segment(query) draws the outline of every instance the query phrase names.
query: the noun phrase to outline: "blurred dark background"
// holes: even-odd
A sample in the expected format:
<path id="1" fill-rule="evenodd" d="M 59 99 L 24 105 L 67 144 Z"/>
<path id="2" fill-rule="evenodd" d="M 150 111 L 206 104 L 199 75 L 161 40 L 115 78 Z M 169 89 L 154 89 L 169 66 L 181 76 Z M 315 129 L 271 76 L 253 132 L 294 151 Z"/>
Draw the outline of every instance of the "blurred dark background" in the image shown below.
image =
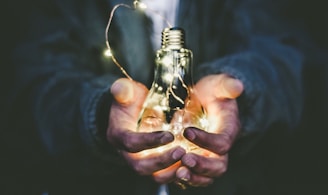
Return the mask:
<path id="1" fill-rule="evenodd" d="M 277 157 L 274 163 L 273 171 L 277 171 L 273 175 L 272 181 L 274 182 L 276 194 L 328 194 L 328 177 L 328 106 L 328 0 L 288 0 L 280 2 L 286 4 L 286 10 L 276 10 L 287 18 L 303 24 L 313 44 L 307 46 L 301 49 L 308 55 L 307 65 L 304 70 L 303 74 L 305 90 L 305 108 L 301 123 L 291 136 L 283 141 L 279 148 L 275 148 Z M 24 170 L 24 164 L 19 162 L 12 162 L 10 158 L 10 151 L 7 150 L 8 146 L 4 145 L 2 140 L 7 139 L 4 132 L 10 131 L 10 127 L 2 125 L 2 120 L 6 114 L 4 110 L 7 91 L 10 89 L 15 79 L 13 76 L 14 67 L 9 58 L 11 51 L 20 40 L 20 36 L 28 26 L 24 25 L 24 14 L 30 14 L 28 7 L 35 6 L 28 1 L 17 1 L 3 0 L 1 8 L 1 54 L 0 85 L 1 89 L 0 94 L 0 128 L 0 173 L 1 189 L 11 183 L 10 187 L 19 186 L 21 181 L 26 185 L 30 184 L 28 178 L 32 178 L 36 175 L 28 171 L 25 173 L 16 173 Z M 42 178 L 37 180 L 42 186 Z M 11 141 L 15 145 L 15 138 Z M 39 185 L 34 183 L 31 186 Z"/>

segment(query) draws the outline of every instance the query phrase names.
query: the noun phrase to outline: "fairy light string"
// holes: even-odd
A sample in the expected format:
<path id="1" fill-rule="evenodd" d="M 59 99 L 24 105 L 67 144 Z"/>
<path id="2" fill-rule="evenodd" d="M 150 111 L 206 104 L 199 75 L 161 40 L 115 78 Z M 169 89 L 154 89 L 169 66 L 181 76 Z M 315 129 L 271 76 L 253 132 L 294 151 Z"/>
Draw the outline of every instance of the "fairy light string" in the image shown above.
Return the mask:
<path id="1" fill-rule="evenodd" d="M 137 10 L 145 11 L 146 10 L 156 15 L 163 20 L 167 27 L 171 29 L 172 26 L 167 18 L 162 15 L 158 12 L 150 8 L 144 3 L 138 0 L 134 0 L 132 5 L 121 3 L 114 6 L 111 11 L 106 28 L 105 33 L 106 46 L 107 48 L 103 55 L 111 58 L 113 62 L 128 79 L 133 80 L 133 79 L 119 62 L 116 58 L 110 45 L 109 38 L 109 32 L 115 12 L 120 8 L 124 8 L 129 9 L 134 11 Z M 190 106 L 190 97 L 192 92 L 193 94 L 193 89 L 188 87 L 181 76 L 181 75 L 174 73 L 171 75 L 163 75 L 165 81 L 169 83 L 169 89 L 165 92 L 166 100 L 170 100 L 170 95 L 183 106 L 186 107 Z M 176 145 L 180 145 L 185 148 L 189 151 L 196 151 L 197 147 L 191 144 L 187 141 L 180 140 L 184 138 L 180 134 L 183 127 L 183 120 L 186 114 L 186 110 L 182 108 L 173 108 L 177 110 L 182 109 L 182 112 L 178 119 L 176 123 L 172 124 L 163 124 L 161 128 L 164 130 L 171 130 L 173 134 L 179 138 L 179 141 L 177 140 L 167 145 L 152 149 L 143 151 L 136 154 L 141 157 L 145 155 L 146 156 L 153 152 L 157 153 L 161 153 L 172 147 Z M 187 92 L 187 99 L 185 100 L 177 95 L 174 90 L 176 87 L 173 83 L 173 77 L 177 78 L 180 82 L 182 86 Z M 202 129 L 208 129 L 209 125 L 209 122 L 205 114 L 200 116 L 199 120 L 199 124 Z M 158 194 L 163 194 L 168 195 L 167 184 L 162 184 Z M 168 66 L 172 64 L 171 60 L 168 62 L 164 61 L 167 59 L 162 59 L 163 66 Z M 168 109 L 172 109 L 165 106 L 159 108 L 164 112 Z M 178 67 L 184 67 L 185 65 L 182 61 L 177 64 Z M 179 182 L 177 184 L 181 184 L 180 188 L 187 188 Z M 201 107 L 201 112 L 204 112 L 202 105 Z M 165 79 L 165 76 L 169 77 Z"/>
<path id="2" fill-rule="evenodd" d="M 145 11 L 147 8 L 147 11 L 152 13 L 156 15 L 161 19 L 163 20 L 168 29 L 172 29 L 172 26 L 168 19 L 162 15 L 157 11 L 148 7 L 145 3 L 135 0 L 134 2 L 133 0 L 133 5 L 130 5 L 122 3 L 115 5 L 111 11 L 108 22 L 106 28 L 105 34 L 106 42 L 107 49 L 104 54 L 108 57 L 112 57 L 111 58 L 113 62 L 128 79 L 133 80 L 133 79 L 115 57 L 114 53 L 112 51 L 109 40 L 109 30 L 113 20 L 116 11 L 120 8 L 126 8 L 134 11 L 137 10 Z M 177 102 L 178 102 L 182 105 L 188 105 L 190 100 L 189 98 L 190 96 L 190 90 L 191 90 L 185 83 L 183 79 L 180 75 L 176 73 L 172 73 L 172 75 L 163 75 L 165 81 L 169 84 L 169 88 L 166 92 L 166 99 L 169 100 L 171 95 Z M 173 83 L 174 77 L 177 77 L 178 79 L 181 83 L 182 87 L 186 90 L 188 98 L 185 100 L 180 97 L 176 94 L 174 90 L 176 87 Z M 164 64 L 162 65 L 168 66 L 172 64 L 171 60 L 164 58 L 162 63 Z M 163 39 L 168 39 L 168 32 L 164 31 L 162 35 L 162 36 L 166 37 Z M 183 67 L 184 65 L 179 62 L 178 67 Z M 168 44 L 167 42 L 164 44 Z M 164 109 L 166 108 L 161 108 Z"/>
<path id="3" fill-rule="evenodd" d="M 118 8 L 122 7 L 123 8 L 132 9 L 130 10 L 135 10 L 140 9 L 138 10 L 143 10 L 147 9 L 148 11 L 152 12 L 157 15 L 164 20 L 167 26 L 171 28 L 172 26 L 168 20 L 166 18 L 156 11 L 150 8 L 144 3 L 141 2 L 137 0 L 136 0 L 133 2 L 133 6 L 128 5 L 123 3 L 115 5 L 111 11 L 108 22 L 106 27 L 105 34 L 106 45 L 107 47 L 106 51 L 104 53 L 105 56 L 110 57 L 114 63 L 120 70 L 128 79 L 133 80 L 132 78 L 127 72 L 124 68 L 118 61 L 115 57 L 110 45 L 109 38 L 109 31 L 114 15 Z"/>
<path id="4" fill-rule="evenodd" d="M 115 13 L 119 8 L 124 8 L 129 9 L 133 11 L 140 10 L 145 12 L 145 10 L 154 14 L 161 18 L 169 30 L 172 26 L 168 19 L 162 15 L 157 11 L 148 7 L 144 2 L 140 2 L 139 0 L 134 0 L 132 5 L 130 5 L 122 3 L 117 4 L 112 8 L 108 21 L 105 32 L 105 37 L 107 49 L 104 53 L 104 55 L 111 58 L 113 62 L 128 79 L 133 80 L 133 79 L 124 68 L 116 58 L 111 48 L 109 40 L 109 34 L 110 36 L 109 30 L 111 26 Z M 171 75 L 163 75 L 164 79 L 165 81 L 169 83 L 169 88 L 167 92 L 166 90 L 166 97 L 168 100 L 171 94 L 173 98 L 181 104 L 184 105 L 189 105 L 190 99 L 189 100 L 190 96 L 192 90 L 193 89 L 188 87 L 185 83 L 183 79 L 179 74 L 174 73 Z M 185 100 L 180 97 L 175 93 L 174 88 L 177 86 L 174 86 L 173 81 L 173 77 L 178 77 L 178 79 L 181 83 L 182 87 L 186 90 L 188 98 Z M 166 63 L 167 59 L 162 59 L 163 61 L 163 65 L 167 66 L 171 64 L 172 63 L 170 60 Z M 181 62 L 176 66 L 182 67 L 184 66 Z"/>

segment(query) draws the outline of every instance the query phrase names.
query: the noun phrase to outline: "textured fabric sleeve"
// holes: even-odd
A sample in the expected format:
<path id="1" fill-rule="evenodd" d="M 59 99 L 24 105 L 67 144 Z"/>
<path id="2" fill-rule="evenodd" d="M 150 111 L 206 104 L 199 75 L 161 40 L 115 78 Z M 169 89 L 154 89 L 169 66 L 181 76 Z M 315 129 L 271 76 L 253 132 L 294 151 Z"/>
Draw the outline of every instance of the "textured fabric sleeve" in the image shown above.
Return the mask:
<path id="1" fill-rule="evenodd" d="M 20 41 L 13 53 L 13 62 L 15 66 L 15 83 L 11 93 L 11 98 L 9 108 L 13 112 L 9 116 L 9 123 L 18 122 L 15 126 L 17 132 L 21 132 L 21 136 L 26 134 L 26 139 L 20 142 L 17 147 L 30 147 L 25 152 L 30 153 L 41 148 L 45 151 L 32 160 L 36 162 L 44 159 L 49 159 L 50 165 L 61 169 L 79 173 L 84 172 L 90 173 L 111 174 L 118 170 L 118 166 L 122 166 L 118 155 L 114 148 L 107 143 L 105 136 L 111 100 L 109 89 L 111 85 L 120 75 L 113 71 L 114 64 L 108 59 L 104 59 L 102 53 L 105 48 L 104 36 L 105 22 L 97 7 L 102 5 L 89 3 L 88 1 L 55 1 L 41 2 L 29 8 L 25 18 L 26 26 L 20 26 L 21 33 L 19 37 Z M 36 144 L 28 145 L 30 140 L 37 140 Z M 25 109 L 20 112 L 20 107 Z"/>
<path id="2" fill-rule="evenodd" d="M 305 34 L 296 22 L 293 22 L 290 18 L 283 14 L 277 14 L 287 10 L 288 3 L 253 0 L 255 1 L 229 1 L 225 6 L 225 10 L 223 16 L 225 20 L 222 27 L 222 32 L 217 34 L 222 36 L 222 53 L 221 57 L 215 59 L 201 64 L 197 72 L 197 79 L 210 74 L 226 73 L 241 80 L 244 85 L 244 93 L 237 99 L 238 103 L 242 128 L 240 136 L 245 138 L 240 140 L 245 144 L 239 148 L 246 152 L 262 138 L 269 130 L 274 128 L 277 133 L 282 130 L 286 133 L 297 126 L 301 117 L 303 106 L 302 77 L 304 62 L 304 54 L 301 49 L 303 42 L 307 39 Z M 251 140 L 247 141 L 250 136 Z"/>
<path id="3" fill-rule="evenodd" d="M 201 77 L 205 75 L 216 73 L 226 73 L 234 77 L 239 79 L 243 82 L 245 89 L 239 100 L 240 111 L 242 123 L 243 133 L 249 133 L 253 131 L 263 131 L 275 122 L 281 122 L 286 124 L 291 128 L 295 127 L 300 118 L 302 107 L 302 87 L 301 85 L 303 57 L 298 51 L 291 47 L 280 44 L 276 41 L 269 38 L 256 38 L 253 42 L 254 45 L 247 51 L 229 55 L 214 61 L 202 65 L 199 72 L 204 75 L 198 75 Z"/>

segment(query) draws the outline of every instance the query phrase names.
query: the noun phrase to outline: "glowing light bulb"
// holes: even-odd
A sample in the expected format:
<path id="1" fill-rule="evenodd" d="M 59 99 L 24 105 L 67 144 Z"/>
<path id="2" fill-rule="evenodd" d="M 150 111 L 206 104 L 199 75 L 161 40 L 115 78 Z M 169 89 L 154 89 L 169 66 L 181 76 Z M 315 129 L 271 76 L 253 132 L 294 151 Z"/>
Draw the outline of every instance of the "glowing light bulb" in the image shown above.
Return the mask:
<path id="1" fill-rule="evenodd" d="M 183 132 L 186 127 L 196 127 L 203 130 L 207 130 L 208 123 L 203 109 L 192 89 L 192 76 L 191 72 L 192 60 L 192 51 L 184 48 L 184 31 L 179 28 L 166 28 L 162 33 L 162 48 L 157 51 L 155 73 L 153 84 L 148 94 L 139 117 L 137 131 L 141 132 L 166 131 L 170 131 L 175 137 L 175 141 L 167 145 L 159 147 L 154 149 L 146 150 L 147 154 L 152 153 L 160 153 L 175 146 L 179 145 L 183 147 L 188 151 L 191 151 L 198 147 L 187 140 L 183 136 Z"/>

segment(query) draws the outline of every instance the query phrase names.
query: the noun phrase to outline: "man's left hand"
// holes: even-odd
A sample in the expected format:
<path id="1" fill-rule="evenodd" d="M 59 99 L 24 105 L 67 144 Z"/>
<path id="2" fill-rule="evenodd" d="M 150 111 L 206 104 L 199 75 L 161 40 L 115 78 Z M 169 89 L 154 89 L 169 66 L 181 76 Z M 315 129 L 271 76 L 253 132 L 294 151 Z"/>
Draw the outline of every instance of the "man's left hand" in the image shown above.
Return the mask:
<path id="1" fill-rule="evenodd" d="M 217 75 L 212 75 L 205 77 L 198 82 L 195 87 L 196 94 L 207 113 L 209 121 L 210 127 L 208 132 L 191 127 L 186 129 L 183 135 L 190 141 L 201 147 L 196 153 L 188 153 L 184 155 L 181 161 L 181 167 L 177 170 L 176 175 L 178 179 L 175 183 L 194 186 L 207 186 L 213 182 L 214 178 L 221 176 L 227 169 L 228 165 L 228 152 L 240 131 L 240 123 L 238 113 L 238 108 L 236 98 L 240 96 L 244 89 L 242 82 L 225 74 L 221 74 Z"/>

